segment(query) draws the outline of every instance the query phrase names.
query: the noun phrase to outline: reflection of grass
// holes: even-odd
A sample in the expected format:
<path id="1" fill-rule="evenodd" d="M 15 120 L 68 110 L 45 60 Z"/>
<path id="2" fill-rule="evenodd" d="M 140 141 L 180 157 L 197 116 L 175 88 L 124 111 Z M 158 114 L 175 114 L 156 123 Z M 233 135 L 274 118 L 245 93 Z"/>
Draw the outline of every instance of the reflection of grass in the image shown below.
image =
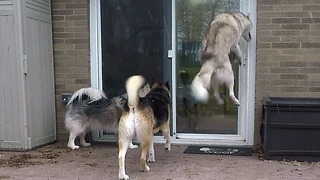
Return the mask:
<path id="1" fill-rule="evenodd" d="M 187 72 L 188 72 L 190 79 L 191 82 L 193 78 L 199 71 L 200 69 L 200 67 L 181 67 L 183 68 L 179 68 L 179 70 L 183 70 Z"/>

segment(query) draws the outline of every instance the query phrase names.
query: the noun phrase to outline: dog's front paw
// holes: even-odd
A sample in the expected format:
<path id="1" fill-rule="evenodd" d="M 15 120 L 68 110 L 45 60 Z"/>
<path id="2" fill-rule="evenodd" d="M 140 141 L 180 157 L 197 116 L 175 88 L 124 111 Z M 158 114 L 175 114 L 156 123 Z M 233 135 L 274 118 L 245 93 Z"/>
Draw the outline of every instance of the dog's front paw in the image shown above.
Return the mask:
<path id="1" fill-rule="evenodd" d="M 129 178 L 129 176 L 125 174 L 121 174 L 123 175 L 119 175 L 119 179 L 124 180 L 128 180 Z"/>
<path id="2" fill-rule="evenodd" d="M 130 149 L 134 149 L 138 148 L 138 145 L 134 145 L 133 143 L 130 143 L 129 146 Z"/>
<path id="3" fill-rule="evenodd" d="M 73 150 L 76 150 L 80 148 L 79 146 L 73 145 L 69 145 L 67 146 Z"/>
<path id="4" fill-rule="evenodd" d="M 89 143 L 82 143 L 81 145 L 85 147 L 91 146 L 91 144 Z"/>

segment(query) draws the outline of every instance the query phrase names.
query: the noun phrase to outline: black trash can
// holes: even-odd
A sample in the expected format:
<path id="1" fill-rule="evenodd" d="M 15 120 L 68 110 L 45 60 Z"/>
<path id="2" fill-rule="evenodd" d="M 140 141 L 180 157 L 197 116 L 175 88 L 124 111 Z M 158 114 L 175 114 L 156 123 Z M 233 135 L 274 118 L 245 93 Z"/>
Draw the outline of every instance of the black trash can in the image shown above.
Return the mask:
<path id="1" fill-rule="evenodd" d="M 280 160 L 287 159 L 285 160 L 308 161 L 320 161 L 320 98 L 299 98 L 277 97 L 268 97 L 263 105 L 263 119 L 261 129 L 261 133 L 264 153 L 266 159 Z"/>

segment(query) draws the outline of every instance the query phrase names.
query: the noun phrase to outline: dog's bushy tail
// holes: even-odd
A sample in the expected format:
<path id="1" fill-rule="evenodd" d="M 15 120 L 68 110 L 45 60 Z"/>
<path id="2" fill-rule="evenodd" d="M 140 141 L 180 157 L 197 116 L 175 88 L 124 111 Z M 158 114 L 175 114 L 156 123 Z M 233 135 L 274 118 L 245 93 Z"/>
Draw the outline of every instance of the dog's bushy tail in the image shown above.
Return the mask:
<path id="1" fill-rule="evenodd" d="M 83 88 L 75 92 L 72 96 L 67 104 L 67 106 L 69 106 L 75 103 L 80 103 L 84 101 L 88 102 L 89 103 L 98 100 L 102 98 L 106 98 L 106 96 L 102 90 L 101 92 L 101 90 L 89 87 L 90 88 Z"/>
<path id="2" fill-rule="evenodd" d="M 139 97 L 138 92 L 139 90 L 145 82 L 145 81 L 144 77 L 139 75 L 134 75 L 136 76 L 131 76 L 131 77 L 127 79 L 126 84 L 126 89 L 128 97 L 128 106 L 131 107 L 135 106 L 137 105 L 139 101 Z"/>
<path id="3" fill-rule="evenodd" d="M 208 102 L 209 98 L 209 94 L 208 90 L 204 87 L 204 84 L 198 74 L 197 74 L 193 80 L 190 86 L 191 96 L 193 97 L 193 101 L 197 102 L 206 103 Z"/>

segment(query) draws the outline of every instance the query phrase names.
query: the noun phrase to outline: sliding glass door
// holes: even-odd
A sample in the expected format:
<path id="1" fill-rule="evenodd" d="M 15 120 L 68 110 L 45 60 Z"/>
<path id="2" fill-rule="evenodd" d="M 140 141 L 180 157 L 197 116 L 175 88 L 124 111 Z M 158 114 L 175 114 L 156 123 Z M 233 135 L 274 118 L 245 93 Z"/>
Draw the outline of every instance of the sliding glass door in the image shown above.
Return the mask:
<path id="1" fill-rule="evenodd" d="M 226 102 L 222 105 L 217 103 L 211 92 L 209 101 L 207 104 L 192 102 L 191 98 L 188 92 L 188 87 L 196 74 L 200 71 L 200 63 L 199 54 L 202 41 L 214 16 L 221 12 L 238 11 L 240 10 L 240 1 L 238 0 L 225 2 L 226 1 L 218 1 L 204 0 L 200 1 L 190 0 L 176 0 L 176 12 L 177 56 L 176 60 L 177 68 L 177 95 L 176 99 L 177 105 L 177 133 L 217 134 L 238 134 L 238 106 L 231 102 L 226 89 L 224 85 L 220 87 L 220 95 Z M 240 73 L 239 72 L 239 66 L 235 61 L 235 56 L 230 53 L 230 59 L 232 63 L 235 76 L 235 94 L 237 98 L 239 95 L 239 90 L 238 86 Z"/>
<path id="2" fill-rule="evenodd" d="M 173 9 L 175 16 L 173 19 L 174 23 L 175 51 L 175 90 L 176 95 L 175 98 L 175 132 L 176 138 L 183 142 L 185 141 L 195 143 L 208 144 L 232 144 L 247 145 L 253 143 L 253 120 L 254 98 L 254 84 L 248 83 L 254 79 L 255 53 L 255 36 L 249 44 L 242 39 L 240 43 L 244 57 L 244 64 L 240 66 L 235 60 L 235 54 L 231 53 L 229 55 L 235 77 L 235 87 L 234 89 L 236 97 L 240 100 L 240 106 L 235 105 L 229 97 L 228 92 L 225 86 L 220 86 L 220 97 L 224 100 L 224 104 L 218 104 L 211 91 L 208 103 L 199 103 L 192 101 L 189 91 L 189 86 L 193 79 L 200 69 L 200 50 L 202 41 L 207 32 L 209 26 L 215 15 L 224 12 L 229 12 L 240 11 L 246 14 L 253 12 L 251 17 L 255 17 L 255 7 L 256 3 L 253 1 L 231 0 L 175 0 L 175 8 Z M 251 33 L 255 35 L 255 27 Z"/>
<path id="3" fill-rule="evenodd" d="M 125 93 L 124 82 L 130 75 L 141 74 L 149 81 L 153 78 L 162 81 L 169 80 L 172 87 L 172 116 L 171 121 L 172 141 L 179 143 L 223 144 L 248 145 L 253 144 L 254 86 L 255 78 L 255 33 L 256 1 L 242 0 L 161 0 L 157 1 L 141 0 L 134 1 L 130 0 L 91 0 L 91 57 L 92 85 L 104 90 L 109 98 Z M 210 95 L 209 103 L 195 103 L 190 101 L 188 93 L 188 86 L 196 74 L 200 70 L 199 53 L 201 42 L 207 31 L 209 25 L 217 13 L 239 11 L 246 14 L 250 13 L 254 27 L 251 32 L 253 39 L 248 43 L 241 40 L 240 44 L 244 58 L 244 63 L 240 66 L 234 61 L 235 55 L 231 53 L 229 55 L 235 76 L 235 94 L 241 102 L 240 106 L 236 106 L 231 102 L 225 87 L 221 85 L 220 94 L 225 103 L 221 105 Z M 110 135 L 101 131 L 94 134 L 94 139 L 100 141 L 107 140 Z M 154 140 L 164 141 L 162 137 Z M 112 136 L 113 141 L 116 136 Z"/>
<path id="4" fill-rule="evenodd" d="M 171 61 L 167 54 L 171 48 L 172 41 L 171 36 L 171 2 L 164 0 L 151 1 L 147 0 L 116 0 L 100 0 L 101 24 L 101 47 L 102 51 L 101 64 L 101 87 L 108 97 L 112 97 L 121 95 L 125 93 L 125 82 L 131 75 L 143 75 L 148 82 L 152 80 L 160 81 L 164 82 L 171 81 Z M 103 131 L 99 131 L 98 138 L 108 138 L 109 134 Z"/>

